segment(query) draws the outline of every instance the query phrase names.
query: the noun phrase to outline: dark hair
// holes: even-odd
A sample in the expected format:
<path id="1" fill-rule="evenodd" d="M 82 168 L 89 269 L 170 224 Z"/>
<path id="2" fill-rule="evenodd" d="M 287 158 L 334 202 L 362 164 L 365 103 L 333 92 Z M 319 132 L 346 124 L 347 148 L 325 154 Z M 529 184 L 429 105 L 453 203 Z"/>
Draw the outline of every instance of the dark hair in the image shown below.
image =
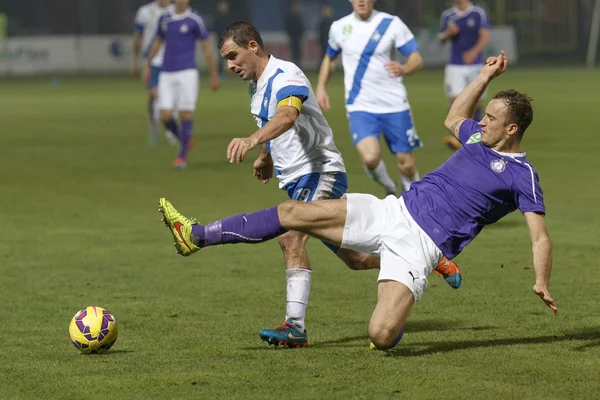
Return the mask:
<path id="1" fill-rule="evenodd" d="M 518 127 L 518 134 L 522 137 L 525 131 L 533 121 L 533 109 L 531 104 L 532 98 L 525 94 L 512 89 L 510 90 L 498 92 L 494 97 L 494 99 L 498 99 L 503 101 L 507 107 L 507 111 L 506 124 L 510 124 L 515 123 Z"/>
<path id="2" fill-rule="evenodd" d="M 262 38 L 258 30 L 252 24 L 242 21 L 234 23 L 227 27 L 225 31 L 221 35 L 218 44 L 218 49 L 220 50 L 226 40 L 230 39 L 239 46 L 245 49 L 249 47 L 249 41 L 256 41 L 262 50 L 264 47 Z"/>

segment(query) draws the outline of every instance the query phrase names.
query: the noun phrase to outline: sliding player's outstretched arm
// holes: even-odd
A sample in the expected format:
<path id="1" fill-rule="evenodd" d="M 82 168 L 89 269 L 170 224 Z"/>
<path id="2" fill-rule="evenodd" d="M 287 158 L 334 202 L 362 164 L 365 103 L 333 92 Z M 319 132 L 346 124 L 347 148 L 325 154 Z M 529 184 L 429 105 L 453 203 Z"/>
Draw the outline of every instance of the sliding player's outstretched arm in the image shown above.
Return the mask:
<path id="1" fill-rule="evenodd" d="M 453 103 L 450 109 L 447 117 L 445 121 L 445 125 L 457 138 L 459 135 L 459 131 L 463 121 L 471 117 L 476 107 L 479 100 L 485 91 L 491 80 L 505 72 L 508 66 L 508 59 L 505 52 L 501 50 L 501 54 L 495 57 L 489 57 L 477 78 L 470 83 L 459 95 Z"/>
<path id="2" fill-rule="evenodd" d="M 536 281 L 533 290 L 556 315 L 557 309 L 554 301 L 550 295 L 549 291 L 549 287 L 552 265 L 552 245 L 548 234 L 544 215 L 539 213 L 531 212 L 525 212 L 524 216 L 527 222 L 531 237 L 534 267 L 536 277 Z"/>

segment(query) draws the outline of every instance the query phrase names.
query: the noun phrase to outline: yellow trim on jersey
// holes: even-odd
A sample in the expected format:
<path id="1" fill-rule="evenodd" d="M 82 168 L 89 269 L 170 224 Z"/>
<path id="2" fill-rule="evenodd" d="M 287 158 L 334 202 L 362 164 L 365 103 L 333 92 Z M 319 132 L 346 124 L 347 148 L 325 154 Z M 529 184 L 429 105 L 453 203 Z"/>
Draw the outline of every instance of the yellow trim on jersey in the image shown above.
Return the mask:
<path id="1" fill-rule="evenodd" d="M 277 105 L 277 109 L 278 109 L 283 106 L 290 106 L 295 108 L 300 112 L 302 108 L 302 104 L 303 104 L 301 99 L 295 96 L 291 96 L 287 98 L 280 101 Z"/>

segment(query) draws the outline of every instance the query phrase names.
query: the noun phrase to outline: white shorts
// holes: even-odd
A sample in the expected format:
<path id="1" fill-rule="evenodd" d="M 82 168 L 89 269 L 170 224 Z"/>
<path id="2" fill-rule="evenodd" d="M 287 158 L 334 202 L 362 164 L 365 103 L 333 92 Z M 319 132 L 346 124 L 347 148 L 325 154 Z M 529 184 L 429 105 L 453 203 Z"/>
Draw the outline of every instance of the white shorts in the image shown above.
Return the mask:
<path id="1" fill-rule="evenodd" d="M 390 280 L 399 282 L 407 286 L 413 293 L 415 300 L 419 300 L 428 283 L 427 276 L 437 267 L 443 256 L 442 252 L 414 220 L 406 208 L 403 199 L 399 199 L 392 195 L 382 200 L 367 194 L 347 194 L 347 214 L 341 247 L 361 252 L 375 254 L 380 256 L 380 270 L 378 281 Z"/>
<path id="2" fill-rule="evenodd" d="M 159 77 L 158 88 L 158 102 L 160 110 L 172 110 L 176 109 L 180 111 L 194 111 L 196 107 L 199 87 L 199 74 L 197 69 L 189 69 L 187 70 L 172 72 L 161 72 Z"/>
<path id="3" fill-rule="evenodd" d="M 477 64 L 473 65 L 446 65 L 445 70 L 445 93 L 448 98 L 456 98 L 467 86 L 471 82 L 478 76 L 483 66 L 482 64 Z M 482 97 L 483 99 L 485 96 L 485 92 Z"/>

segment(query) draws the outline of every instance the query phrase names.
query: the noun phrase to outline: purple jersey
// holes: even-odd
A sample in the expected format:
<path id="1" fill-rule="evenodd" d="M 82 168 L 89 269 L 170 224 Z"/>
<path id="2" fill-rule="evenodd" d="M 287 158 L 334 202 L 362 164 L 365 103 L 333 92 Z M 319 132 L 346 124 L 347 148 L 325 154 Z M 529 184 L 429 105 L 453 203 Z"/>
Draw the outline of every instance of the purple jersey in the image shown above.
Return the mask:
<path id="1" fill-rule="evenodd" d="M 442 14 L 440 32 L 445 31 L 450 23 L 456 23 L 459 29 L 459 34 L 451 38 L 451 52 L 449 64 L 456 65 L 464 65 L 462 57 L 464 53 L 473 47 L 479 39 L 479 29 L 490 29 L 491 26 L 484 10 L 480 7 L 472 5 L 465 11 L 460 11 L 455 7 L 448 9 Z M 473 64 L 483 64 L 483 52 L 481 52 Z"/>
<path id="2" fill-rule="evenodd" d="M 484 226 L 492 224 L 513 211 L 545 213 L 543 194 L 539 184 L 538 174 L 526 159 L 524 153 L 500 153 L 481 144 L 481 127 L 476 121 L 469 119 L 462 123 L 459 134 L 459 140 L 464 146 L 437 169 L 424 176 L 422 180 L 411 185 L 411 189 L 403 195 L 406 206 L 412 217 L 449 259 L 455 257 L 477 236 Z"/>
<path id="3" fill-rule="evenodd" d="M 164 59 L 162 69 L 163 72 L 174 72 L 197 68 L 196 59 L 196 40 L 208 40 L 209 32 L 203 18 L 194 11 L 189 9 L 182 14 L 176 14 L 174 10 L 167 12 L 160 18 L 158 28 L 157 35 L 165 41 L 165 48 Z"/>

